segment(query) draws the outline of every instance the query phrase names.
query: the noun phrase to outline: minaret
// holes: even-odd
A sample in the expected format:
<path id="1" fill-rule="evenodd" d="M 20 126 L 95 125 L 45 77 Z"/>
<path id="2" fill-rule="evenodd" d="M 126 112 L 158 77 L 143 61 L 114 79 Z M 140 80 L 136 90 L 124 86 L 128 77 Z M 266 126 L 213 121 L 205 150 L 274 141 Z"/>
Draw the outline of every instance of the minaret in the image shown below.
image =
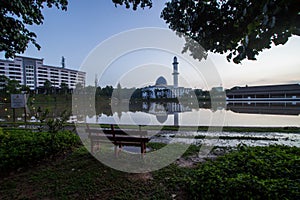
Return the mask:
<path id="1" fill-rule="evenodd" d="M 62 68 L 65 68 L 65 58 L 66 57 L 62 56 L 62 62 L 61 60 Z"/>
<path id="2" fill-rule="evenodd" d="M 179 76 L 178 69 L 178 65 L 179 63 L 177 61 L 177 57 L 175 56 L 173 60 L 173 71 L 172 76 L 173 74 L 173 80 L 174 88 L 177 88 L 178 86 L 178 74 Z"/>

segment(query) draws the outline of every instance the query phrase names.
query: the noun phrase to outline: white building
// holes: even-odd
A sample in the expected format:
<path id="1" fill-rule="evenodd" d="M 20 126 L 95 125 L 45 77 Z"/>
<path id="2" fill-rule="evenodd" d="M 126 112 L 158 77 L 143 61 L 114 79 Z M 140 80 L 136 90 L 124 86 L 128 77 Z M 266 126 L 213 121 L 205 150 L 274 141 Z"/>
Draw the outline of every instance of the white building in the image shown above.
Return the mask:
<path id="1" fill-rule="evenodd" d="M 86 74 L 85 72 L 59 67 L 44 65 L 43 63 L 43 59 L 33 58 L 29 57 L 17 56 L 12 60 L 8 60 L 0 59 L 0 75 L 4 75 L 10 79 L 19 81 L 20 84 L 28 86 L 32 91 L 38 88 L 43 86 L 45 81 L 47 80 L 51 81 L 53 87 L 59 88 L 62 83 L 66 83 L 70 89 L 74 89 L 77 83 L 79 83 L 83 86 L 85 86 L 85 80 Z"/>
<path id="2" fill-rule="evenodd" d="M 179 73 L 178 72 L 178 64 L 177 59 L 178 58 L 174 57 L 173 62 L 173 74 L 172 72 L 173 78 L 173 85 L 168 85 L 166 79 L 162 76 L 159 77 L 156 81 L 155 85 L 142 88 L 142 98 L 145 99 L 149 99 L 168 98 L 175 98 L 184 96 L 184 95 L 189 93 L 193 90 L 191 88 L 179 87 L 178 84 L 178 77 Z"/>

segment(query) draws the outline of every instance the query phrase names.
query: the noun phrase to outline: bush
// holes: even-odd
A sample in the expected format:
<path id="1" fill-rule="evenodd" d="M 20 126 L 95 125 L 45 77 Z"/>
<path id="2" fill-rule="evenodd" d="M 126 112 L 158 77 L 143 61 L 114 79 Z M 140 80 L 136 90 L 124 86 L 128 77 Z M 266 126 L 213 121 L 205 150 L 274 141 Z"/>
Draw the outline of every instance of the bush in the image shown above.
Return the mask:
<path id="1" fill-rule="evenodd" d="M 249 147 L 241 146 L 237 152 L 234 152 L 218 158 L 216 161 L 212 161 L 199 165 L 197 169 L 191 171 L 189 178 L 186 178 L 187 188 L 190 198 L 199 199 L 259 199 L 300 199 L 300 148 L 283 146 L 255 147 Z"/>
<path id="2" fill-rule="evenodd" d="M 25 167 L 32 163 L 33 163 L 46 157 L 52 155 L 59 153 L 79 144 L 80 140 L 78 136 L 68 131 L 62 131 L 57 133 L 54 137 L 48 132 L 33 132 L 29 130 L 3 130 L 0 134 L 0 171 L 9 171 L 21 167 Z"/>

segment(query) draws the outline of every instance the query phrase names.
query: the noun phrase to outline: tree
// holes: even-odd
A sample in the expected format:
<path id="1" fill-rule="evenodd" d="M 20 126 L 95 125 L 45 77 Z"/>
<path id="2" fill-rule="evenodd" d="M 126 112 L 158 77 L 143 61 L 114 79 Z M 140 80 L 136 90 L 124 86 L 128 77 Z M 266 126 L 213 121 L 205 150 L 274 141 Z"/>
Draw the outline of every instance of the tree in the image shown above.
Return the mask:
<path id="1" fill-rule="evenodd" d="M 151 8 L 152 6 L 152 0 L 112 0 L 113 3 L 115 3 L 115 6 L 119 5 L 123 6 L 121 5 L 125 4 L 126 8 L 130 8 L 132 5 L 133 10 L 137 10 L 138 6 L 139 6 L 144 9 L 146 7 L 147 7 Z"/>
<path id="2" fill-rule="evenodd" d="M 9 94 L 16 94 L 20 93 L 20 90 L 21 86 L 19 82 L 20 81 L 14 80 L 9 79 L 7 84 L 5 88 L 6 92 Z"/>
<path id="3" fill-rule="evenodd" d="M 0 88 L 1 90 L 5 90 L 5 88 L 9 80 L 9 78 L 8 78 L 4 75 L 0 75 Z"/>
<path id="4" fill-rule="evenodd" d="M 67 94 L 69 90 L 69 87 L 67 83 L 63 83 L 63 81 L 60 86 L 61 92 L 61 94 Z"/>
<path id="5" fill-rule="evenodd" d="M 21 91 L 27 94 L 31 93 L 29 92 L 31 91 L 29 86 L 25 85 L 21 85 Z"/>
<path id="6" fill-rule="evenodd" d="M 52 89 L 52 85 L 51 81 L 47 80 L 46 80 L 43 85 L 43 87 L 45 90 L 46 94 L 47 94 L 51 93 Z"/>
<path id="7" fill-rule="evenodd" d="M 1 29 L 0 34 L 0 52 L 4 51 L 6 58 L 14 57 L 15 53 L 23 53 L 27 47 L 30 42 L 38 49 L 40 49 L 40 45 L 36 41 L 36 34 L 28 29 L 28 25 L 42 25 L 44 18 L 42 12 L 44 6 L 50 7 L 54 6 L 62 10 L 67 10 L 68 0 L 34 0 L 30 1 L 10 0 L 4 0 L 0 2 L 0 25 Z"/>
<path id="8" fill-rule="evenodd" d="M 66 11 L 67 10 L 68 0 L 33 0 L 29 1 L 13 0 L 2 0 L 0 3 L 0 25 L 1 29 L 0 34 L 0 52 L 5 52 L 5 57 L 10 58 L 14 57 L 18 53 L 23 53 L 31 42 L 39 51 L 41 47 L 36 41 L 37 35 L 33 32 L 28 29 L 28 26 L 35 25 L 40 25 L 43 23 L 44 17 L 42 13 L 43 8 L 46 6 L 50 8 L 54 6 L 58 9 Z M 153 6 L 151 0 L 111 0 L 116 6 L 125 4 L 126 8 L 132 7 L 135 11 L 139 5 L 142 8 L 149 7 Z"/>
<path id="9" fill-rule="evenodd" d="M 118 83 L 117 86 L 115 98 L 118 98 L 116 99 L 120 100 L 124 98 L 122 94 L 122 88 L 120 83 Z"/>
<path id="10" fill-rule="evenodd" d="M 5 94 L 15 94 L 20 93 L 21 86 L 19 81 L 12 79 L 9 78 L 4 75 L 0 75 L 0 90 L 2 90 L 2 93 Z"/>
<path id="11" fill-rule="evenodd" d="M 161 18 L 163 18 L 172 30 L 176 31 L 178 35 L 185 38 L 186 42 L 183 52 L 190 51 L 193 57 L 200 60 L 207 57 L 207 52 L 221 53 L 219 54 L 227 53 L 227 60 L 236 63 L 240 63 L 243 59 L 256 60 L 257 55 L 264 50 L 271 48 L 272 43 L 276 45 L 285 44 L 292 35 L 300 35 L 300 0 L 263 0 L 259 1 L 253 0 L 172 0 L 167 3 L 161 14 Z M 127 9 L 132 5 L 135 11 L 138 6 L 143 7 L 152 7 L 152 0 L 113 0 L 116 6 L 125 4 Z"/>
<path id="12" fill-rule="evenodd" d="M 107 86 L 104 88 L 102 88 L 102 94 L 107 97 L 111 97 L 114 89 L 113 88 L 112 86 Z"/>
<path id="13" fill-rule="evenodd" d="M 256 60 L 256 56 L 263 50 L 271 48 L 272 43 L 276 45 L 285 44 L 292 35 L 300 35 L 300 0 L 263 0 L 259 1 L 251 0 L 173 0 L 167 3 L 160 16 L 168 23 L 170 28 L 186 38 L 186 42 L 183 52 L 189 50 L 194 58 L 201 59 L 206 56 L 205 52 L 207 51 L 219 53 L 223 54 L 228 52 L 227 61 L 233 60 L 234 63 L 239 63 L 246 58 L 250 60 Z M 206 51 L 198 55 L 199 49 L 195 44 L 195 41 L 200 43 Z"/>

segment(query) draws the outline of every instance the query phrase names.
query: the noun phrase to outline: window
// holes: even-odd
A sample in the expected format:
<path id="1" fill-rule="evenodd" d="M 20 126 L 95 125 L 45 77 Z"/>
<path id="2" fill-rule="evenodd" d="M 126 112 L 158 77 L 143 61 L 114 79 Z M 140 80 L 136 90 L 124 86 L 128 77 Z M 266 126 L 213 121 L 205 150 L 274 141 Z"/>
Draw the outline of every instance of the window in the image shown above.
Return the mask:
<path id="1" fill-rule="evenodd" d="M 14 71 L 21 71 L 21 69 L 19 68 L 9 68 L 9 70 Z"/>
<path id="2" fill-rule="evenodd" d="M 45 75 L 39 74 L 38 77 L 47 77 L 49 76 Z"/>
<path id="3" fill-rule="evenodd" d="M 47 74 L 47 71 L 40 71 L 39 69 L 38 73 L 43 74 Z"/>
<path id="4" fill-rule="evenodd" d="M 22 74 L 19 72 L 9 72 L 9 74 L 20 75 Z"/>
<path id="5" fill-rule="evenodd" d="M 28 65 L 24 67 L 27 69 L 31 69 L 35 68 L 31 65 Z"/>

